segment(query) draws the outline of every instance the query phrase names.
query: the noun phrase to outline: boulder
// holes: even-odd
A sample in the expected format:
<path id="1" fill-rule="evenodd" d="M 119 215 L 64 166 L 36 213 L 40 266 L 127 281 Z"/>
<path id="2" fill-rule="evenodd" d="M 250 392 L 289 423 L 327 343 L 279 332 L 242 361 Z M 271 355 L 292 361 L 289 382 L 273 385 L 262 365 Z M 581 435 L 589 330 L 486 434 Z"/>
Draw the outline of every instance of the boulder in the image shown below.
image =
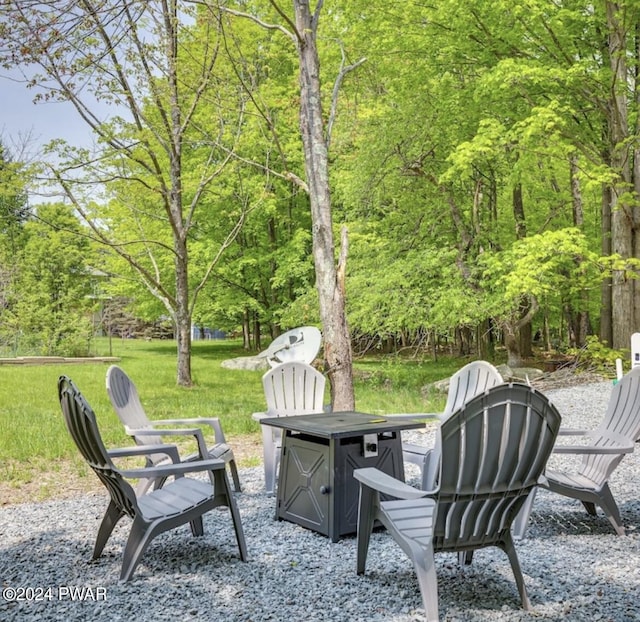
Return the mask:
<path id="1" fill-rule="evenodd" d="M 529 367 L 515 368 L 510 368 L 506 365 L 502 365 L 497 368 L 506 382 L 512 381 L 521 382 L 533 381 L 538 379 L 545 375 L 545 372 L 541 369 Z"/>
<path id="2" fill-rule="evenodd" d="M 502 377 L 505 382 L 508 382 L 513 376 L 513 371 L 508 365 L 504 364 L 499 364 L 501 365 L 496 365 L 496 368 Z"/>
<path id="3" fill-rule="evenodd" d="M 505 364 L 495 366 L 505 382 L 524 382 L 522 383 L 532 382 L 544 376 L 545 372 L 537 368 L 526 367 L 513 369 Z M 447 393 L 449 388 L 450 378 L 447 378 L 431 383 L 422 387 L 421 394 L 426 400 L 430 394 L 437 393 Z"/>
<path id="4" fill-rule="evenodd" d="M 446 378 L 441 380 L 425 385 L 421 388 L 421 394 L 424 399 L 428 399 L 431 394 L 436 393 L 447 394 L 449 387 L 450 382 L 450 378 Z"/>
<path id="5" fill-rule="evenodd" d="M 260 371 L 266 371 L 270 367 L 265 357 L 251 356 L 247 356 L 245 357 L 239 357 L 232 359 L 228 359 L 222 362 L 221 366 L 226 369 L 235 370 Z"/>

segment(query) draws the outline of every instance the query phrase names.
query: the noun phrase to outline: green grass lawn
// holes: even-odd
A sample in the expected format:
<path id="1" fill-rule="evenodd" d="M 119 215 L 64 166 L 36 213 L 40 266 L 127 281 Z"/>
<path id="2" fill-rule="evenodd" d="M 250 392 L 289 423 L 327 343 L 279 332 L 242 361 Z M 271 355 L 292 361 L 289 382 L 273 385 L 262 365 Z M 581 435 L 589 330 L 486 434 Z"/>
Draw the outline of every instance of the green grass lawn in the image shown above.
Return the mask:
<path id="1" fill-rule="evenodd" d="M 79 364 L 21 365 L 0 365 L 0 480 L 17 485 L 37 479 L 40 474 L 61 469 L 76 469 L 81 475 L 86 469 L 64 426 L 57 398 L 57 378 L 64 373 L 75 382 L 95 411 L 106 446 L 120 446 L 131 444 L 110 404 L 105 387 L 105 376 L 109 363 L 83 363 Z M 119 364 L 136 384 L 142 402 L 150 418 L 216 416 L 220 418 L 228 442 L 233 446 L 234 439 L 249 438 L 259 439 L 259 425 L 251 417 L 251 413 L 265 409 L 260 372 L 226 370 L 219 365 L 223 360 L 248 355 L 237 341 L 198 341 L 193 344 L 192 370 L 195 387 L 187 388 L 176 387 L 176 358 L 175 343 L 171 341 L 114 340 L 110 346 L 106 339 L 97 341 L 93 348 L 96 355 L 112 355 L 120 358 Z M 446 359 L 436 362 L 388 356 L 382 358 L 372 357 L 356 361 L 356 408 L 361 411 L 381 414 L 408 412 L 429 412 L 441 410 L 444 404 L 443 395 L 423 397 L 420 389 L 427 383 L 447 377 L 466 362 L 460 359 Z"/>

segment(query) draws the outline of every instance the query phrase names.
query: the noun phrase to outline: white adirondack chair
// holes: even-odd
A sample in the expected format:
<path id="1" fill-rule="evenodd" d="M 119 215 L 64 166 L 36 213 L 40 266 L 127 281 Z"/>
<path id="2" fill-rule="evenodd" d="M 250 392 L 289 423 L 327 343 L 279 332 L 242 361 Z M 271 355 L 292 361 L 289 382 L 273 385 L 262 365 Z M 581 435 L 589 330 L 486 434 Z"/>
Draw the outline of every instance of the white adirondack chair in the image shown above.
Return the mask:
<path id="1" fill-rule="evenodd" d="M 323 412 L 324 395 L 326 380 L 324 375 L 311 366 L 304 363 L 294 361 L 281 364 L 271 369 L 264 374 L 262 380 L 267 408 L 265 412 L 252 414 L 254 420 L 259 421 L 264 418 L 319 413 Z M 265 480 L 265 487 L 268 493 L 274 494 L 281 448 L 282 430 L 266 425 L 261 425 L 262 430 Z"/>
<path id="2" fill-rule="evenodd" d="M 610 476 L 627 453 L 631 453 L 640 437 L 640 366 L 633 368 L 613 387 L 605 415 L 599 425 L 594 430 L 560 430 L 560 436 L 575 436 L 585 442 L 575 445 L 556 443 L 552 453 L 581 456 L 581 463 L 573 469 L 571 463 L 564 469 L 546 469 L 542 487 L 562 495 L 579 500 L 589 514 L 595 516 L 597 505 L 601 508 L 617 534 L 624 535 L 625 531 L 617 504 L 608 485 Z M 520 539 L 524 538 L 535 495 L 535 488 L 514 524 L 514 537 Z"/>
<path id="3" fill-rule="evenodd" d="M 447 400 L 444 411 L 440 416 L 440 420 L 443 421 L 460 408 L 468 401 L 477 395 L 496 385 L 504 383 L 502 376 L 493 365 L 485 361 L 473 361 L 460 369 L 451 377 L 448 392 Z M 438 447 L 425 447 L 417 444 L 403 443 L 403 461 L 418 465 L 421 470 L 422 489 L 426 490 L 433 489 L 439 466 L 440 452 Z"/>
<path id="4" fill-rule="evenodd" d="M 125 428 L 125 432 L 133 437 L 138 444 L 150 444 L 161 442 L 162 437 L 194 436 L 199 450 L 183 457 L 182 461 L 191 461 L 206 458 L 222 459 L 228 466 L 237 492 L 242 491 L 237 467 L 232 449 L 226 442 L 220 422 L 217 417 L 203 418 L 181 418 L 156 420 L 150 420 L 144 410 L 134 383 L 120 367 L 113 365 L 108 368 L 106 376 L 106 386 L 108 395 L 115 411 Z M 162 487 L 164 480 L 158 478 L 140 481 L 138 493 L 144 493 L 149 486 Z M 161 465 L 170 462 L 165 455 L 148 455 L 148 465 Z M 213 442 L 207 443 L 202 432 L 202 428 L 210 428 L 213 433 Z"/>

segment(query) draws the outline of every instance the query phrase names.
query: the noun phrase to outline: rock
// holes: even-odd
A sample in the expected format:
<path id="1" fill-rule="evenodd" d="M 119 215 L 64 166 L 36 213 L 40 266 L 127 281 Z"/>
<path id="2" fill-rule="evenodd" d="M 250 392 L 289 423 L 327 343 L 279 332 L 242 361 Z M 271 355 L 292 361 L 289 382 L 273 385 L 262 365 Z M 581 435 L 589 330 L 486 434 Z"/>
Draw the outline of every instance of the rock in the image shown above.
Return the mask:
<path id="1" fill-rule="evenodd" d="M 447 393 L 449 388 L 450 382 L 450 378 L 447 378 L 440 380 L 433 383 L 429 386 L 435 391 L 443 393 Z"/>
<path id="2" fill-rule="evenodd" d="M 495 366 L 505 382 L 532 382 L 547 375 L 541 369 L 527 367 L 525 368 L 512 368 L 505 364 Z M 421 390 L 421 395 L 426 399 L 430 394 L 437 393 L 447 393 L 449 388 L 450 378 L 446 378 L 424 386 Z"/>
<path id="3" fill-rule="evenodd" d="M 522 382 L 533 381 L 538 379 L 545 375 L 545 372 L 537 368 L 525 367 L 520 368 L 515 368 L 511 369 L 511 374 L 507 377 L 501 372 L 505 381 L 511 381 Z"/>
<path id="4" fill-rule="evenodd" d="M 446 394 L 448 391 L 450 382 L 450 378 L 446 378 L 441 380 L 425 385 L 421 388 L 421 394 L 424 399 L 428 399 L 429 396 L 434 393 Z"/>
<path id="5" fill-rule="evenodd" d="M 250 356 L 240 357 L 232 359 L 228 359 L 222 362 L 221 366 L 226 369 L 236 370 L 259 371 L 266 371 L 270 367 L 265 357 Z"/>
<path id="6" fill-rule="evenodd" d="M 502 377 L 505 382 L 509 381 L 513 376 L 513 372 L 512 369 L 507 365 L 505 364 L 501 364 L 496 366 L 496 368 Z"/>

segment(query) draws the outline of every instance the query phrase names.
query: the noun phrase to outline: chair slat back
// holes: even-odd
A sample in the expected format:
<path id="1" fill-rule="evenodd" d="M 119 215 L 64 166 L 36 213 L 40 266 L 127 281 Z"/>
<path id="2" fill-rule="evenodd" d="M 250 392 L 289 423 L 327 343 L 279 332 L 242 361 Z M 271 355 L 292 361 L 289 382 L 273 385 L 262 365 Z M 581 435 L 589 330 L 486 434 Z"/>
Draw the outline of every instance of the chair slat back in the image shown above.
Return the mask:
<path id="1" fill-rule="evenodd" d="M 262 379 L 268 415 L 273 416 L 284 416 L 319 413 L 323 412 L 323 403 L 326 380 L 324 375 L 311 366 L 300 362 L 288 362 L 277 366 L 266 372 Z"/>
<path id="2" fill-rule="evenodd" d="M 115 364 L 108 368 L 106 376 L 106 388 L 111 402 L 122 424 L 134 430 L 149 427 L 149 419 L 142 405 L 135 385 L 124 371 Z M 153 444 L 158 442 L 158 436 L 135 435 L 136 444 Z"/>
<path id="3" fill-rule="evenodd" d="M 494 366 L 485 361 L 473 361 L 463 367 L 451 376 L 444 413 L 445 416 L 449 415 L 459 409 L 469 400 L 479 394 L 494 386 L 504 382 L 502 376 Z"/>
<path id="4" fill-rule="evenodd" d="M 121 475 L 115 467 L 108 455 L 100 434 L 97 424 L 95 414 L 92 409 L 71 379 L 65 376 L 61 376 L 58 381 L 58 394 L 66 426 L 74 442 L 89 465 L 108 490 L 113 501 L 123 512 L 133 517 L 137 511 L 137 503 L 135 493 L 131 486 Z"/>
<path id="5" fill-rule="evenodd" d="M 634 368 L 629 372 L 613 387 L 605 415 L 598 428 L 618 434 L 634 442 L 640 439 L 640 366 Z"/>
<path id="6" fill-rule="evenodd" d="M 529 493 L 537 484 L 553 447 L 560 425 L 560 414 L 544 395 L 527 385 L 514 383 L 497 385 L 468 402 L 442 423 L 440 430 L 440 442 L 442 453 L 439 481 L 438 504 L 434 542 L 438 550 L 459 550 L 461 546 L 478 546 L 500 541 L 502 531 L 509 528 Z"/>

